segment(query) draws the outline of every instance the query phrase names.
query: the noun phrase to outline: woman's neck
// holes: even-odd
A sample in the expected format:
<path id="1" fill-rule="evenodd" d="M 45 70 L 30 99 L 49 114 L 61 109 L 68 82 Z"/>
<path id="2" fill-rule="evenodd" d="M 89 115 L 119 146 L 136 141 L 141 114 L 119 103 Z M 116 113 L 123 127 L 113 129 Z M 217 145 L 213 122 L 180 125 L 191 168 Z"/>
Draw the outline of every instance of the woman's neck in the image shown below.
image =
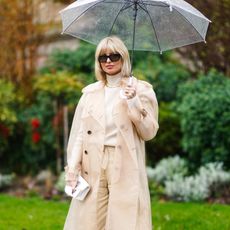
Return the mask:
<path id="1" fill-rule="evenodd" d="M 106 86 L 111 87 L 119 87 L 121 84 L 121 78 L 122 80 L 121 72 L 118 73 L 114 75 L 110 75 L 106 74 Z"/>

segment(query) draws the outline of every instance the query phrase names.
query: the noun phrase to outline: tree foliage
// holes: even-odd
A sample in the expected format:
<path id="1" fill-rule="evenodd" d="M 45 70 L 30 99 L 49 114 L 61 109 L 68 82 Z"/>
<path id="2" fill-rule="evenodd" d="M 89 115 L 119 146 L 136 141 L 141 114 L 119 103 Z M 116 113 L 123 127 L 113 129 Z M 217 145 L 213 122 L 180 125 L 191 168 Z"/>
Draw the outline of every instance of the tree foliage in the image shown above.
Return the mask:
<path id="1" fill-rule="evenodd" d="M 16 98 L 15 88 L 13 84 L 2 79 L 0 79 L 0 123 L 8 124 L 16 122 L 17 120 L 16 111 L 15 113 L 13 105 L 14 106 Z"/>
<path id="2" fill-rule="evenodd" d="M 69 103 L 71 102 L 75 104 L 81 93 L 81 89 L 84 87 L 83 83 L 79 80 L 77 76 L 67 72 L 58 72 L 53 74 L 49 73 L 43 75 L 37 76 L 34 85 L 34 89 L 40 93 L 50 96 L 52 99 L 61 100 L 63 104 L 64 103 L 70 104 Z"/>
<path id="3" fill-rule="evenodd" d="M 53 21 L 44 20 L 41 15 L 42 9 L 47 2 L 47 0 L 10 0 L 12 1 L 2 0 L 0 4 L 0 43 L 2 48 L 0 54 L 0 77 L 5 79 L 10 80 L 18 86 L 21 87 L 28 96 L 32 96 L 31 87 L 32 89 L 32 77 L 36 71 L 38 60 L 38 48 L 47 38 L 47 34 L 46 32 L 51 30 L 50 26 Z"/>
<path id="4" fill-rule="evenodd" d="M 72 73 L 75 73 L 79 75 L 83 74 L 85 75 L 83 81 L 87 83 L 90 83 L 94 81 L 94 62 L 95 50 L 95 46 L 92 45 L 85 42 L 81 42 L 79 47 L 75 50 L 72 51 L 67 49 L 65 50 L 57 50 L 53 51 L 48 59 L 46 66 L 45 66 L 39 71 L 42 73 L 54 73 L 58 71 L 64 71 Z"/>

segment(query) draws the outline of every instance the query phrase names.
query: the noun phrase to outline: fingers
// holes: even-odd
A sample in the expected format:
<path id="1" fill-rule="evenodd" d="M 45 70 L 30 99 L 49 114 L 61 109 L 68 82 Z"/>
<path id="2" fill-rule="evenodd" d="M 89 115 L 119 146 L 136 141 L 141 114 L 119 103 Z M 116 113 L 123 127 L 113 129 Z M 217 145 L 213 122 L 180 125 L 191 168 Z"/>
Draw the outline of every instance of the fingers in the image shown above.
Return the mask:
<path id="1" fill-rule="evenodd" d="M 66 171 L 65 177 L 66 185 L 71 187 L 73 189 L 76 187 L 78 178 L 78 172 L 73 171 L 75 170 L 71 171 L 70 171 L 68 167 L 65 167 L 65 171 Z"/>
<path id="2" fill-rule="evenodd" d="M 124 92 L 125 96 L 129 99 L 130 99 L 136 96 L 136 89 L 132 86 L 129 85 L 125 87 Z"/>
<path id="3" fill-rule="evenodd" d="M 74 188 L 75 188 L 77 184 L 77 180 L 68 180 L 67 182 L 66 180 L 66 185 L 69 186 L 74 190 Z"/>
<path id="4" fill-rule="evenodd" d="M 73 175 L 71 174 L 73 173 L 69 173 L 67 178 L 66 179 L 66 185 L 70 186 L 73 190 L 76 186 L 77 184 L 77 177 L 79 176 Z"/>

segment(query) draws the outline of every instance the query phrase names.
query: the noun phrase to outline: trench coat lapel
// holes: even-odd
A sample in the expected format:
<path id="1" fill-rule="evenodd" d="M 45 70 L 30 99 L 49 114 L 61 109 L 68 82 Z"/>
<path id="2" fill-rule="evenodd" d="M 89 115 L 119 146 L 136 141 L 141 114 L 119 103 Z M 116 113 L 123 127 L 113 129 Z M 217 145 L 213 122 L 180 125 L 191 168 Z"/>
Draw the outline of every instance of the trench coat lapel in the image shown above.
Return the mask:
<path id="1" fill-rule="evenodd" d="M 105 130 L 105 114 L 104 101 L 105 97 L 104 93 L 104 89 L 102 86 L 100 89 L 94 92 L 94 97 L 90 102 L 89 110 L 88 111 L 89 115 L 93 117 L 95 121 L 99 123 L 102 129 Z"/>

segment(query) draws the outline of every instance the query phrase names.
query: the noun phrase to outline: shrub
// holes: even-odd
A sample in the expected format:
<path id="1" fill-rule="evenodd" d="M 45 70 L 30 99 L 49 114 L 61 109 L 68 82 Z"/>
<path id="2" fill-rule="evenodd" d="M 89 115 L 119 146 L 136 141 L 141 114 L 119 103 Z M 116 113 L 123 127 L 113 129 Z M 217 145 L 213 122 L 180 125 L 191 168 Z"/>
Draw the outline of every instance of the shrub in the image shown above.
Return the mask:
<path id="1" fill-rule="evenodd" d="M 64 71 L 72 73 L 84 73 L 88 75 L 84 79 L 86 83 L 90 83 L 93 81 L 94 69 L 95 47 L 94 45 L 85 42 L 81 42 L 79 47 L 75 50 L 55 50 L 48 59 L 47 65 L 40 70 L 41 74 L 48 73 L 52 73 L 57 72 Z"/>
<path id="2" fill-rule="evenodd" d="M 165 181 L 165 193 L 171 198 L 175 200 L 188 201 L 201 201 L 206 199 L 211 196 L 211 192 L 214 185 L 216 191 L 222 188 L 222 186 L 226 184 L 230 185 L 230 173 L 223 170 L 223 163 L 209 163 L 201 167 L 196 175 L 183 178 L 183 177 L 176 175 L 173 180 Z"/>
<path id="3" fill-rule="evenodd" d="M 21 108 L 18 112 L 18 121 L 15 127 L 14 135 L 10 137 L 9 142 L 14 144 L 9 146 L 6 152 L 11 153 L 12 154 L 5 154 L 3 159 L 1 159 L 1 165 L 5 171 L 15 170 L 14 171 L 20 174 L 35 173 L 41 169 L 46 168 L 49 166 L 53 169 L 55 168 L 55 136 L 53 122 L 52 122 L 55 115 L 52 107 L 52 99 L 45 95 L 37 94 L 33 104 L 29 106 Z"/>
<path id="4" fill-rule="evenodd" d="M 172 181 L 175 176 L 183 178 L 188 172 L 187 169 L 187 163 L 183 158 L 182 160 L 179 156 L 175 156 L 173 157 L 169 157 L 160 161 L 154 169 L 147 167 L 147 173 L 149 180 L 152 180 L 157 182 L 158 183 L 162 184 L 166 181 Z"/>
<path id="5" fill-rule="evenodd" d="M 181 86 L 178 92 L 178 102 L 177 106 L 181 117 L 181 125 L 183 136 L 182 142 L 184 151 L 188 152 L 188 156 L 193 169 L 197 168 L 201 165 L 210 162 L 223 162 L 226 167 L 230 167 L 230 124 L 230 79 L 223 76 L 223 75 L 212 70 L 207 76 L 200 76 L 197 80 L 189 82 Z"/>
<path id="6" fill-rule="evenodd" d="M 13 181 L 14 177 L 15 179 L 15 175 L 13 172 L 12 174 L 6 175 L 4 175 L 0 174 L 0 189 L 2 189 L 11 185 L 12 185 Z"/>

